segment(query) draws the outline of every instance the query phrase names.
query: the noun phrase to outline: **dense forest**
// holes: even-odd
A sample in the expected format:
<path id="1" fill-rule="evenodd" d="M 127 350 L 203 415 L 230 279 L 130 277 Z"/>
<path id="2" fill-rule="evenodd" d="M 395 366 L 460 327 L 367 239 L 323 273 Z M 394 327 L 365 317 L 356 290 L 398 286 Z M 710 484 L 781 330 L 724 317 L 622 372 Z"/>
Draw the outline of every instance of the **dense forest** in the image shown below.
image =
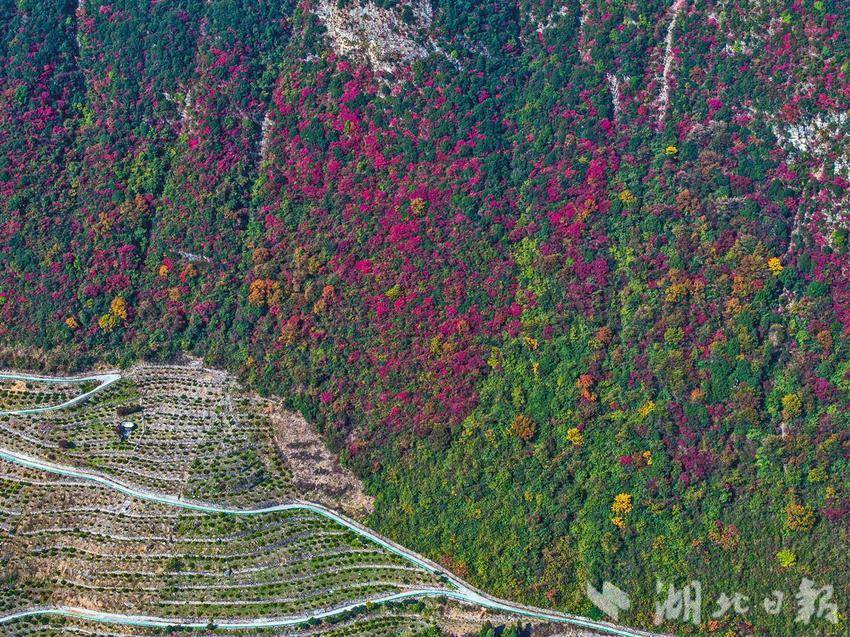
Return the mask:
<path id="1" fill-rule="evenodd" d="M 658 629 L 682 634 L 847 635 L 850 586 L 850 13 L 846 0 L 511 0 L 300 0 L 0 0 L 0 336 L 6 365 L 69 368 L 169 359 L 185 350 L 236 372 L 257 391 L 281 395 L 308 418 L 378 499 L 369 524 L 499 596 L 599 617 L 584 589 L 610 580 L 633 597 L 620 622 L 654 628 L 655 603 L 694 580 L 701 582 L 702 616 L 669 618 Z M 799 615 L 798 598 L 803 578 L 832 589 L 838 613 L 830 615 L 825 594 L 813 613 Z M 719 614 L 717 599 L 737 592 L 749 601 Z"/>

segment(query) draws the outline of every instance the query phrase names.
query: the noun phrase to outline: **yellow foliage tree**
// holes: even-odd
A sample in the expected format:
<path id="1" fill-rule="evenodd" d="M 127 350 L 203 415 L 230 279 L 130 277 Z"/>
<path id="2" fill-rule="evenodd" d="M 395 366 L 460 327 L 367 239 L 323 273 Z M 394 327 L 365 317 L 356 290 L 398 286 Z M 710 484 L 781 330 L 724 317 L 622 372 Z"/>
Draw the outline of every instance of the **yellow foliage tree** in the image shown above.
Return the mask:
<path id="1" fill-rule="evenodd" d="M 252 306 L 259 307 L 264 306 L 266 299 L 265 279 L 257 279 L 252 281 L 249 287 L 248 301 Z"/>
<path id="2" fill-rule="evenodd" d="M 262 307 L 266 305 L 273 306 L 279 303 L 281 292 L 280 284 L 276 281 L 269 279 L 254 279 L 249 287 L 248 303 L 255 307 Z"/>
<path id="3" fill-rule="evenodd" d="M 793 393 L 790 393 L 783 396 L 781 400 L 782 406 L 782 416 L 784 420 L 790 420 L 801 414 L 802 409 L 802 402 L 799 396 Z"/>
<path id="4" fill-rule="evenodd" d="M 127 304 L 124 298 L 120 296 L 114 298 L 110 304 L 110 313 L 115 317 L 122 320 L 126 320 L 128 315 Z"/>
<path id="5" fill-rule="evenodd" d="M 632 498 L 631 494 L 625 493 L 621 493 L 616 495 L 612 504 L 611 509 L 612 513 L 619 515 L 624 515 L 630 513 L 633 507 Z"/>
<path id="6" fill-rule="evenodd" d="M 112 331 L 116 327 L 118 323 L 118 318 L 114 314 L 110 313 L 106 313 L 101 316 L 98 320 L 99 327 L 105 332 L 108 333 Z"/>
<path id="7" fill-rule="evenodd" d="M 620 201 L 626 206 L 630 206 L 636 203 L 636 197 L 629 189 L 625 189 L 620 192 L 618 196 Z"/>
<path id="8" fill-rule="evenodd" d="M 410 209 L 414 214 L 419 215 L 424 211 L 425 207 L 425 201 L 421 198 L 415 198 L 410 201 Z"/>
<path id="9" fill-rule="evenodd" d="M 794 552 L 787 548 L 781 550 L 776 553 L 776 557 L 778 561 L 783 568 L 788 568 L 792 566 L 796 563 L 796 556 Z"/>
<path id="10" fill-rule="evenodd" d="M 651 399 L 643 405 L 638 409 L 638 413 L 641 418 L 644 419 L 655 410 L 655 404 Z"/>

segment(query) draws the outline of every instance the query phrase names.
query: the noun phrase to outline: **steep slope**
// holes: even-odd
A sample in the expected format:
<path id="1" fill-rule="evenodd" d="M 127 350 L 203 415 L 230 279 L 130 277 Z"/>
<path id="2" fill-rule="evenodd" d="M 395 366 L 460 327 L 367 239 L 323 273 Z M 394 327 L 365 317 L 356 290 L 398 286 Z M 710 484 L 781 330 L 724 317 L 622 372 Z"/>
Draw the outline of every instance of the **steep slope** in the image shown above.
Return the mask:
<path id="1" fill-rule="evenodd" d="M 803 576 L 832 587 L 846 609 L 848 591 L 848 295 L 847 194 L 848 24 L 846 2 L 578 2 L 288 3 L 184 0 L 169 3 L 1 3 L 3 67 L 0 77 L 0 245 L 7 263 L 0 286 L 4 343 L 42 347 L 58 366 L 169 356 L 184 348 L 237 371 L 256 388 L 285 395 L 363 477 L 377 500 L 373 520 L 382 530 L 501 594 L 589 613 L 584 583 L 607 579 L 631 590 L 634 602 L 628 621 L 651 626 L 658 579 L 679 585 L 701 578 L 706 606 L 701 626 L 740 632 L 846 631 L 822 618 L 798 625 L 791 600 Z M 745 584 L 755 605 L 748 615 L 709 618 L 710 601 Z M 787 608 L 777 616 L 762 611 L 761 600 L 775 589 L 786 592 Z"/>

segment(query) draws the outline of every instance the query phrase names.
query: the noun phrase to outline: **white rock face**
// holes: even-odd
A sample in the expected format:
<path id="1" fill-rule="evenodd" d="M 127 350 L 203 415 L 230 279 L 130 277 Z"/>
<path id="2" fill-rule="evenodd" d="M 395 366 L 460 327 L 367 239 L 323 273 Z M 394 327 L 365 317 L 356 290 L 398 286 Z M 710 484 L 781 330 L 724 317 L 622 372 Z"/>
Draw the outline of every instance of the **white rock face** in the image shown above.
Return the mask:
<path id="1" fill-rule="evenodd" d="M 606 78 L 612 98 L 613 112 L 615 121 L 618 117 L 620 112 L 620 82 L 617 76 L 610 73 L 606 74 Z"/>
<path id="2" fill-rule="evenodd" d="M 845 111 L 834 113 L 820 113 L 807 121 L 792 125 L 773 125 L 773 131 L 782 144 L 789 146 L 798 153 L 826 158 L 834 153 L 834 173 L 850 177 L 850 154 L 847 150 L 846 140 L 850 137 L 850 119 Z"/>
<path id="3" fill-rule="evenodd" d="M 340 8 L 335 0 L 319 0 L 315 12 L 327 30 L 328 41 L 337 54 L 361 62 L 366 62 L 377 72 L 392 73 L 401 65 L 426 56 L 429 52 L 419 36 L 420 31 L 425 31 L 430 27 L 433 16 L 430 0 L 411 0 L 392 9 L 381 8 L 370 2 L 353 1 L 350 5 Z M 402 16 L 406 6 L 412 14 L 412 19 L 405 21 Z"/>
<path id="4" fill-rule="evenodd" d="M 850 178 L 850 154 L 847 143 L 850 138 L 850 118 L 846 112 L 824 112 L 795 124 L 772 123 L 771 127 L 780 144 L 786 148 L 792 156 L 799 158 L 806 157 L 820 161 L 820 166 L 812 171 L 812 175 L 817 181 L 825 180 L 827 168 L 832 163 L 832 171 L 835 175 Z M 795 240 L 804 234 L 810 223 L 816 221 L 821 235 L 831 243 L 833 231 L 847 227 L 850 216 L 850 191 L 829 192 L 823 189 L 822 194 L 827 197 L 826 204 L 822 209 L 822 215 L 815 219 L 811 217 L 811 207 L 801 205 L 796 212 L 787 253 L 792 254 L 795 249 Z"/>
<path id="5" fill-rule="evenodd" d="M 533 13 L 529 17 L 530 20 L 534 25 L 536 33 L 543 33 L 555 27 L 563 16 L 568 15 L 569 11 L 566 6 L 562 6 L 545 17 L 540 17 Z M 586 16 L 582 13 L 581 20 L 586 21 Z"/>
<path id="6" fill-rule="evenodd" d="M 659 129 L 662 129 L 667 112 L 669 101 L 670 86 L 673 68 L 674 58 L 673 52 L 675 27 L 679 16 L 686 4 L 686 0 L 675 0 L 670 10 L 671 18 L 668 24 L 665 39 L 665 48 L 663 65 L 661 75 L 661 89 L 657 100 L 658 108 L 658 118 L 657 125 Z"/>

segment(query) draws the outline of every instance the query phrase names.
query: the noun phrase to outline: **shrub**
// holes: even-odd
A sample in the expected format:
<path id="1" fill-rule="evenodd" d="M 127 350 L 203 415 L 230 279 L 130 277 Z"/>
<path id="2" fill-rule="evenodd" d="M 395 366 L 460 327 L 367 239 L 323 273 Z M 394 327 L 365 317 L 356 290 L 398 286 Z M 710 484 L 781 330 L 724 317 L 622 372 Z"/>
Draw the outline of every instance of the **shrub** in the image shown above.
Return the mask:
<path id="1" fill-rule="evenodd" d="M 568 441 L 572 444 L 577 447 L 583 445 L 583 434 L 577 427 L 573 427 L 568 430 L 566 436 Z"/>
<path id="2" fill-rule="evenodd" d="M 783 549 L 777 552 L 776 557 L 778 561 L 783 568 L 788 568 L 796 563 L 796 556 L 792 550 L 788 549 Z"/>
<path id="3" fill-rule="evenodd" d="M 792 503 L 787 506 L 786 511 L 786 526 L 789 530 L 804 531 L 809 531 L 814 526 L 815 520 L 815 516 L 814 512 L 810 507 L 796 503 Z"/>
<path id="4" fill-rule="evenodd" d="M 520 413 L 513 421 L 511 429 L 514 434 L 524 441 L 529 441 L 534 437 L 537 431 L 537 424 L 528 416 Z"/>

